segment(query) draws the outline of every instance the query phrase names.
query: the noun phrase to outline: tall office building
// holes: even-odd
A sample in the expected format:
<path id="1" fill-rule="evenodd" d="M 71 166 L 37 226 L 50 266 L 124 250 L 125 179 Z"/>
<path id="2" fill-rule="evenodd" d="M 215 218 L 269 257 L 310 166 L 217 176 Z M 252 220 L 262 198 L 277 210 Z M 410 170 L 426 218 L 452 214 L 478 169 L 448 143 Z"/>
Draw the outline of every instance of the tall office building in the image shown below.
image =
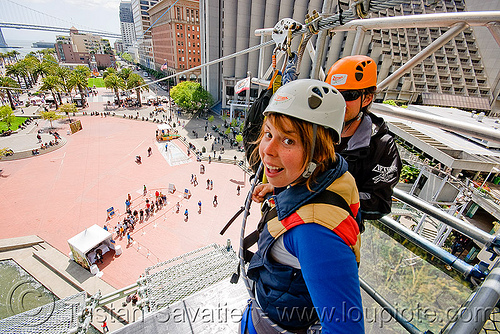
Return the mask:
<path id="1" fill-rule="evenodd" d="M 500 112 L 499 99 L 500 81 L 498 56 L 500 49 L 495 41 L 484 46 L 489 48 L 486 53 L 476 37 L 477 29 L 467 28 L 435 53 L 391 85 L 382 93 L 377 96 L 378 101 L 386 99 L 399 99 L 408 101 L 450 106 L 496 114 Z M 303 23 L 307 12 L 311 13 L 313 9 L 322 12 L 323 0 L 256 0 L 252 1 L 234 0 L 214 1 L 200 0 L 203 62 L 207 62 L 259 44 L 261 39 L 253 34 L 255 30 L 261 28 L 272 28 L 281 18 L 290 18 Z M 417 53 L 423 49 L 448 29 L 444 28 L 401 28 L 401 29 L 366 30 L 360 53 L 371 56 L 379 65 L 379 82 L 395 71 Z M 204 69 L 204 85 L 216 99 L 221 101 L 223 107 L 227 107 L 227 101 L 245 98 L 235 96 L 232 89 L 236 81 L 246 77 L 249 70 L 254 77 L 258 75 L 258 61 L 260 55 L 266 68 L 270 65 L 273 46 L 265 47 L 261 52 L 255 51 Z M 395 8 L 372 14 L 371 17 L 400 16 L 446 12 L 454 12 L 478 10 L 500 10 L 500 1 L 489 0 L 479 3 L 467 0 L 444 0 L 432 2 L 425 0 L 412 0 Z M 321 64 L 325 72 L 337 59 L 351 54 L 356 32 L 337 32 L 334 36 L 327 37 L 325 54 Z M 300 68 L 300 78 L 307 78 L 311 76 L 311 60 L 306 53 Z M 296 50 L 299 38 L 295 38 L 291 48 Z M 333 7 L 325 12 L 333 13 L 337 10 L 335 1 Z M 266 36 L 265 42 L 271 38 Z M 312 40 L 314 46 L 315 36 Z"/>
<path id="2" fill-rule="evenodd" d="M 131 3 L 132 7 L 133 19 L 135 27 L 135 31 L 137 42 L 139 62 L 140 64 L 149 68 L 154 68 L 154 53 L 152 45 L 152 37 L 150 27 L 151 23 L 148 11 L 151 7 L 157 4 L 158 0 L 132 0 Z"/>
<path id="3" fill-rule="evenodd" d="M 164 72 L 170 74 L 181 72 L 197 66 L 201 64 L 199 0 L 163 0 L 149 10 L 151 22 L 156 22 L 151 29 L 154 54 L 154 63 L 155 69 L 159 71 L 163 69 Z M 202 70 L 199 69 L 178 78 L 182 80 L 198 80 Z"/>
<path id="4" fill-rule="evenodd" d="M 120 4 L 119 10 L 120 24 L 122 39 L 124 45 L 124 49 L 126 49 L 134 44 L 136 40 L 134 23 L 132 11 L 132 6 L 130 1 L 122 1 Z"/>

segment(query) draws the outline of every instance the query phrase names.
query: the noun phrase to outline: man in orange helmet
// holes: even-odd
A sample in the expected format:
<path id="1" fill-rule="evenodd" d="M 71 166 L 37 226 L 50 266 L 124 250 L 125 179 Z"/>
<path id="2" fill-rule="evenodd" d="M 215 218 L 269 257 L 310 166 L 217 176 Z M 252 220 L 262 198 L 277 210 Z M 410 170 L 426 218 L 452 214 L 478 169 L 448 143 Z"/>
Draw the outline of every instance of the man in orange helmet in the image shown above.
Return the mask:
<path id="1" fill-rule="evenodd" d="M 348 170 L 354 176 L 359 191 L 362 219 L 377 219 L 391 212 L 392 196 L 392 189 L 398 182 L 402 166 L 395 142 L 384 120 L 371 113 L 369 109 L 375 96 L 377 81 L 377 67 L 375 62 L 372 58 L 360 55 L 343 57 L 333 64 L 329 70 L 325 81 L 339 90 L 346 101 L 346 110 L 344 120 L 344 126 L 341 136 L 341 143 L 336 147 L 336 151 L 348 161 Z"/>

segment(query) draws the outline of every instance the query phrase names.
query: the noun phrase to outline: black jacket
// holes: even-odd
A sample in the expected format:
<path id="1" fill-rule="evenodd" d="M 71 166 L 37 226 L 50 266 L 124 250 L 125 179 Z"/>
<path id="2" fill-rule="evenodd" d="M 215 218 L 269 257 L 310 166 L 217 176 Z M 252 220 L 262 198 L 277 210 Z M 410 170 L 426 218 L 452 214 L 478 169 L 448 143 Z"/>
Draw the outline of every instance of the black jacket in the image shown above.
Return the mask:
<path id="1" fill-rule="evenodd" d="M 377 219 L 391 212 L 392 198 L 392 188 L 398 183 L 402 165 L 394 139 L 389 132 L 388 127 L 383 119 L 372 114 L 369 114 L 364 116 L 360 125 L 352 137 L 349 138 L 347 145 L 343 150 L 338 153 L 345 158 L 348 163 L 348 170 L 354 176 L 359 193 L 361 208 L 361 214 L 363 219 Z"/>

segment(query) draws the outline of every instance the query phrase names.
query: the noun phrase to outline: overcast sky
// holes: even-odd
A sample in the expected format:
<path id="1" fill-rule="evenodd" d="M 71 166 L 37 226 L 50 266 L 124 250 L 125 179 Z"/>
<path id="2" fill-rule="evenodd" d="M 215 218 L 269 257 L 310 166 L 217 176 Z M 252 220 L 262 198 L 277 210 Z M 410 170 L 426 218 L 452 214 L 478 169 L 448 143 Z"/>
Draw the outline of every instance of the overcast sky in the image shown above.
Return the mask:
<path id="1" fill-rule="evenodd" d="M 41 25 L 51 25 L 61 27 L 68 27 L 73 25 L 77 28 L 84 29 L 90 29 L 92 28 L 116 33 L 120 33 L 119 18 L 119 6 L 120 0 L 8 0 L 0 0 L 0 20 L 5 22 L 20 23 L 29 23 Z M 55 42 L 55 36 L 63 33 L 54 33 L 31 30 L 24 30 L 2 28 L 3 35 L 8 42 L 12 40 L 23 40 Z M 34 11 L 43 12 L 51 16 L 43 15 Z M 26 8 L 27 7 L 33 9 L 33 11 Z"/>

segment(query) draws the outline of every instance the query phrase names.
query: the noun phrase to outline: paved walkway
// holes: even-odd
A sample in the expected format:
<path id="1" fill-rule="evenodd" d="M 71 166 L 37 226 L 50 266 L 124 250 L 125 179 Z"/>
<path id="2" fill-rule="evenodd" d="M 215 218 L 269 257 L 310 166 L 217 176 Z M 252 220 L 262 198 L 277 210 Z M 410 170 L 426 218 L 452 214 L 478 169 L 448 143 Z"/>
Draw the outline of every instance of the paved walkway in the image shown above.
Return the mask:
<path id="1" fill-rule="evenodd" d="M 168 195 L 168 203 L 148 220 L 137 225 L 132 234 L 135 243 L 128 245 L 126 238 L 117 238 L 116 243 L 122 246 L 123 254 L 118 257 L 111 253 L 104 254 L 104 263 L 98 266 L 104 274 L 102 279 L 117 289 L 134 283 L 145 268 L 214 242 L 224 245 L 229 237 L 236 248 L 239 243 L 241 219 L 237 220 L 223 237 L 218 233 L 244 202 L 245 190 L 249 188 L 248 177 L 238 165 L 202 162 L 207 170 L 200 175 L 200 163 L 193 159 L 186 163 L 169 165 L 155 139 L 156 122 L 128 119 L 129 115 L 149 118 L 154 110 L 152 106 L 139 109 L 113 109 L 115 116 L 104 117 L 100 115 L 112 94 L 104 89 L 99 89 L 98 97 L 91 99 L 85 116 L 80 114 L 74 117 L 82 122 L 83 130 L 68 136 L 69 125 L 63 120 L 54 122 L 54 127 L 66 141 L 65 145 L 50 153 L 12 161 L 0 161 L 0 187 L 0 221 L 8 222 L 9 227 L 0 231 L 0 238 L 8 238 L 37 235 L 64 254 L 70 253 L 67 240 L 93 224 L 114 226 L 124 211 L 127 194 L 131 194 L 133 209 L 143 207 L 146 198 L 151 198 L 157 189 L 166 193 L 169 183 L 174 183 L 178 191 Z M 183 137 L 197 147 L 208 146 L 202 135 L 206 121 L 202 119 L 189 119 L 182 116 L 177 120 L 186 127 L 177 127 Z M 32 130 L 7 137 L 0 144 L 19 145 L 28 148 L 39 145 Z M 172 149 L 176 155 L 187 155 L 186 145 L 181 140 L 173 140 Z M 223 158 L 231 160 L 236 154 L 239 161 L 244 153 L 233 150 L 225 143 L 226 148 Z M 106 210 L 112 206 L 119 212 L 114 220 L 106 221 Z M 190 182 L 191 174 L 197 174 L 199 185 L 193 186 Z M 207 178 L 213 180 L 213 190 L 206 189 Z M 138 166 L 134 161 L 136 155 L 142 155 L 142 164 Z M 183 197 L 183 190 L 188 188 L 192 196 L 188 199 Z M 177 214 L 173 208 L 178 201 L 181 206 L 181 212 Z M 185 222 L 183 214 L 186 207 L 189 211 L 189 220 Z M 252 217 L 258 217 L 258 207 L 254 205 Z M 198 213 L 198 200 L 202 200 L 202 214 Z M 218 206 L 212 205 L 214 195 L 218 195 Z M 243 188 L 240 196 L 236 195 L 237 184 Z M 36 129 L 46 129 L 47 125 L 40 122 Z M 145 198 L 142 191 L 144 184 L 149 189 Z M 256 219 L 250 219 L 250 228 L 257 225 Z M 147 157 L 148 146 L 154 150 L 152 156 Z M 196 139 L 193 135 L 193 128 L 202 136 Z M 92 111 L 98 111 L 100 116 L 89 116 Z"/>

